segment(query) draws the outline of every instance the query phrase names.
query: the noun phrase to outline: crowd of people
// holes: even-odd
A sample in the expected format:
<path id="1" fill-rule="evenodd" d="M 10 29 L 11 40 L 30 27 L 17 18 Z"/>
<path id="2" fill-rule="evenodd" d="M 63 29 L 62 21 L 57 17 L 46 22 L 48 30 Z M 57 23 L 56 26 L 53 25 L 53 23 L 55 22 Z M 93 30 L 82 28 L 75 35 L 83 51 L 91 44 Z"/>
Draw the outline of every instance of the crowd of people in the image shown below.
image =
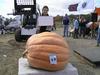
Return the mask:
<path id="1" fill-rule="evenodd" d="M 97 46 L 99 46 L 100 42 L 100 20 L 97 21 L 99 22 L 93 22 L 89 21 L 84 17 L 83 16 L 75 17 L 73 20 L 73 25 L 71 28 L 70 24 L 70 20 L 67 14 L 66 13 L 62 20 L 64 30 L 63 31 L 63 37 L 67 37 L 71 36 L 75 39 L 82 38 L 89 38 L 87 37 L 92 38 L 98 39 L 97 40 Z M 50 9 L 46 6 L 44 6 L 42 10 L 42 16 L 49 16 L 48 12 L 49 10 Z M 40 27 L 40 32 L 48 31 L 46 30 L 47 28 L 47 26 L 44 26 Z M 54 26 L 53 28 L 52 26 L 52 31 L 54 27 L 56 29 L 55 24 L 55 20 L 54 22 Z"/>
<path id="2" fill-rule="evenodd" d="M 87 20 L 85 17 L 81 16 L 82 17 L 78 16 L 80 17 L 76 17 L 73 19 L 73 23 L 72 28 L 69 23 L 70 21 L 70 20 L 67 14 L 63 17 L 63 28 L 64 26 L 63 35 L 65 37 L 71 36 L 75 39 L 82 38 L 93 38 L 97 39 L 97 46 L 99 46 L 100 42 L 100 20 L 99 20 L 96 22 L 92 22 Z"/>
<path id="3" fill-rule="evenodd" d="M 73 20 L 73 25 L 71 26 L 69 25 L 69 21 L 70 21 L 68 16 L 66 14 L 63 18 L 64 32 L 63 34 L 65 34 L 63 35 L 67 37 L 68 36 L 70 31 L 73 30 L 73 38 L 77 38 L 81 37 L 85 38 L 87 36 L 91 36 L 90 32 L 91 34 L 91 30 L 95 30 L 95 33 L 97 31 L 98 27 L 95 23 L 91 22 L 90 22 L 83 17 L 78 18 L 80 17 L 75 17 Z M 72 27 L 71 29 L 69 28 Z M 94 26 L 93 27 L 93 25 L 94 25 Z M 69 29 L 70 29 L 70 30 L 69 31 Z"/>

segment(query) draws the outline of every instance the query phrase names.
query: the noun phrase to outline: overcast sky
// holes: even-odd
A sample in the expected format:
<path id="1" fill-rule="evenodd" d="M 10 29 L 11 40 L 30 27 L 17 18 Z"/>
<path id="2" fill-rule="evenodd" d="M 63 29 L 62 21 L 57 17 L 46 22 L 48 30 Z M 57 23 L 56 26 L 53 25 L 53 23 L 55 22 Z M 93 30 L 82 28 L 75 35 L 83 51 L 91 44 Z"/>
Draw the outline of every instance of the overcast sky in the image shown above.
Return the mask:
<path id="1" fill-rule="evenodd" d="M 37 0 L 37 2 L 40 6 L 41 9 L 44 5 L 48 5 L 50 9 L 49 14 L 51 15 L 55 15 L 53 16 L 60 14 L 66 14 L 62 11 L 68 11 L 67 6 L 68 8 L 68 5 L 77 3 L 83 0 Z M 15 0 L 0 0 L 0 15 L 2 15 L 6 17 L 11 17 L 6 15 L 7 13 L 11 13 L 14 8 L 14 2 L 13 1 Z M 94 0 L 95 2 L 96 7 L 100 7 L 100 0 Z"/>

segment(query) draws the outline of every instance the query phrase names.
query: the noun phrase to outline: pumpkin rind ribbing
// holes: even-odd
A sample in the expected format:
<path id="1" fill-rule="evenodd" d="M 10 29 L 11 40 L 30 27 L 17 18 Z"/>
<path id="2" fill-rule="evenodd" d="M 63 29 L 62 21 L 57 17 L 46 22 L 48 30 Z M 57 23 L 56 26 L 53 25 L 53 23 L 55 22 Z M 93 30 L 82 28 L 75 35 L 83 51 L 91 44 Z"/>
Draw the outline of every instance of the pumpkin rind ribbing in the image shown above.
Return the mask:
<path id="1" fill-rule="evenodd" d="M 56 71 L 64 69 L 64 68 L 68 62 L 70 53 L 69 52 L 69 47 L 67 43 L 65 42 L 64 38 L 57 34 L 53 32 L 44 32 L 42 33 L 36 34 L 30 37 L 27 41 L 26 45 L 26 49 L 25 53 L 26 51 L 26 56 L 30 65 L 35 68 L 42 69 L 50 71 Z M 55 54 L 57 58 L 57 63 L 55 64 L 51 64 L 50 61 L 50 54 Z"/>

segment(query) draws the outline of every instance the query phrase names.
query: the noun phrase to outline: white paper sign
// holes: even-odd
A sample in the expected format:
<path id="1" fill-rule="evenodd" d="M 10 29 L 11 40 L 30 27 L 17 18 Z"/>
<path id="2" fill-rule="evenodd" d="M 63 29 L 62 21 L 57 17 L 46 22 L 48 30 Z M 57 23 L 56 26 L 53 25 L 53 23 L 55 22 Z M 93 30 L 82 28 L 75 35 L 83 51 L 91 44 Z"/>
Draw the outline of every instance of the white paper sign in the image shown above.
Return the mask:
<path id="1" fill-rule="evenodd" d="M 53 26 L 53 17 L 51 16 L 39 16 L 38 18 L 37 25 L 40 26 Z"/>
<path id="2" fill-rule="evenodd" d="M 50 54 L 49 56 L 50 64 L 57 64 L 57 58 L 56 54 Z"/>

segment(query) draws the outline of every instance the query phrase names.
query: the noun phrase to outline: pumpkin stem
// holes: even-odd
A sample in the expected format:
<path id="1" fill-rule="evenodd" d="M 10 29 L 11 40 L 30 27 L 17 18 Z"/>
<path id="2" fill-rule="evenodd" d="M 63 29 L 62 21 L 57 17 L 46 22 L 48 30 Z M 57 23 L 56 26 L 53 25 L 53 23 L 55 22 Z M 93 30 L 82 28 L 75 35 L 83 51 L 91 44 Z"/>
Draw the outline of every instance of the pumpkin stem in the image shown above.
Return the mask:
<path id="1" fill-rule="evenodd" d="M 23 53 L 23 57 L 25 57 L 28 52 L 27 48 Z"/>

